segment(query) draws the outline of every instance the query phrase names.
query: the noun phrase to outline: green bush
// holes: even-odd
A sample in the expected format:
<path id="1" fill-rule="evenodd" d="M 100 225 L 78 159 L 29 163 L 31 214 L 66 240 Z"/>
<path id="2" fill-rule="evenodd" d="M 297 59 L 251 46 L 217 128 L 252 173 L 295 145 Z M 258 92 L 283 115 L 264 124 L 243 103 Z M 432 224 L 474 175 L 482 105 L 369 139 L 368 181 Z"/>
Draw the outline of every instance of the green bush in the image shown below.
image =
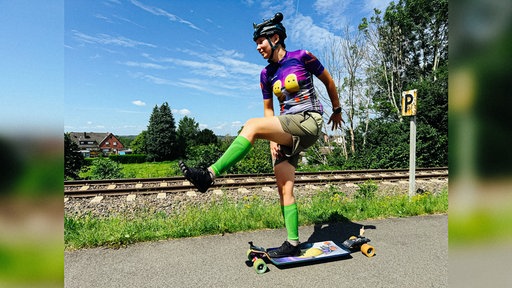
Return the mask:
<path id="1" fill-rule="evenodd" d="M 143 163 L 146 162 L 147 156 L 144 154 L 129 154 L 125 155 L 110 155 L 108 158 L 118 163 L 125 164 L 139 163 Z"/>
<path id="2" fill-rule="evenodd" d="M 378 186 L 374 181 L 370 180 L 365 182 L 366 183 L 358 184 L 358 188 L 355 194 L 355 198 L 358 199 L 370 199 L 374 198 L 376 193 L 378 190 Z"/>
<path id="3" fill-rule="evenodd" d="M 92 165 L 89 171 L 89 179 L 118 179 L 124 177 L 120 164 L 108 158 L 101 157 L 93 160 Z"/>
<path id="4" fill-rule="evenodd" d="M 273 171 L 272 162 L 269 145 L 269 142 L 265 140 L 256 140 L 250 152 L 239 162 L 233 167 L 226 172 L 230 173 L 237 174 L 262 173 L 272 173 Z"/>
<path id="5" fill-rule="evenodd" d="M 207 145 L 202 145 L 194 146 L 187 148 L 187 164 L 192 167 L 208 167 L 216 161 L 222 154 L 222 153 L 217 146 L 218 145 L 211 144 Z"/>

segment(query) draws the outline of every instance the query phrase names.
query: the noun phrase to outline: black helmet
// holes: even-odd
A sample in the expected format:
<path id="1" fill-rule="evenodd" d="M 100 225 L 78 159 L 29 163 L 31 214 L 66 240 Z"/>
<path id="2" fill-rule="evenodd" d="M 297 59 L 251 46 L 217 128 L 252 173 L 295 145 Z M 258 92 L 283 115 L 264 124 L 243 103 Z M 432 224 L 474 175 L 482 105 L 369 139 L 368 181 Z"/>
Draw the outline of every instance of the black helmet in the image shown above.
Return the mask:
<path id="1" fill-rule="evenodd" d="M 277 33 L 280 37 L 280 43 L 284 44 L 283 40 L 287 37 L 286 30 L 281 23 L 283 19 L 283 14 L 279 12 L 274 15 L 274 17 L 265 21 L 259 24 L 253 23 L 254 32 L 253 35 L 253 41 L 262 36 L 264 36 L 268 38 Z"/>

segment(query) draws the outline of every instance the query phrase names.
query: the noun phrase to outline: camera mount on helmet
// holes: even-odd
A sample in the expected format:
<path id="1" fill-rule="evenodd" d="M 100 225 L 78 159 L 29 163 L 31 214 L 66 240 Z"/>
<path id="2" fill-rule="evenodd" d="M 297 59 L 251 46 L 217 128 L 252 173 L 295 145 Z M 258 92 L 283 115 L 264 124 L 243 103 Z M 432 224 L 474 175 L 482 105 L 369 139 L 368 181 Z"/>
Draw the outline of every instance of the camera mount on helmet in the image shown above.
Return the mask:
<path id="1" fill-rule="evenodd" d="M 282 13 L 278 12 L 271 18 L 266 20 L 259 24 L 253 23 L 254 32 L 253 35 L 253 39 L 254 41 L 258 38 L 262 36 L 270 37 L 274 34 L 279 34 L 280 40 L 284 40 L 286 37 L 286 30 L 281 22 L 284 18 Z"/>
<path id="2" fill-rule="evenodd" d="M 259 24 L 253 23 L 253 28 L 256 29 L 271 24 L 275 24 L 280 23 L 283 19 L 284 17 L 282 13 L 281 12 L 277 12 L 272 18 L 268 19 L 263 22 Z"/>

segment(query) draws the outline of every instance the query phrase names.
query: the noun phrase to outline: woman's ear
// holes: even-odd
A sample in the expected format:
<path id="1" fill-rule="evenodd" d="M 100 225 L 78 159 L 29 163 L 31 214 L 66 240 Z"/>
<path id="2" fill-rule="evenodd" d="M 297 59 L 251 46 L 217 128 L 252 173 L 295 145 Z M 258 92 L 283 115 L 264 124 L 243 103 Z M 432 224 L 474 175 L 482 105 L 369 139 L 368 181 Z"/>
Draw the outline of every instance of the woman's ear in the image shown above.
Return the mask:
<path id="1" fill-rule="evenodd" d="M 279 42 L 280 38 L 278 34 L 274 34 L 271 38 L 272 44 L 275 45 Z"/>

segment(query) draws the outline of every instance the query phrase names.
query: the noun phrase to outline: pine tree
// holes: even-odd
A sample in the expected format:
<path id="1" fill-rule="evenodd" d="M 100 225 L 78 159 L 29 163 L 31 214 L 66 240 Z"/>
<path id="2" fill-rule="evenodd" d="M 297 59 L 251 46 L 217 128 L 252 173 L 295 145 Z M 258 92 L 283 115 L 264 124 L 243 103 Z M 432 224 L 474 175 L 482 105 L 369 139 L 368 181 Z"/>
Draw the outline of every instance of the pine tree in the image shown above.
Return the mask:
<path id="1" fill-rule="evenodd" d="M 164 161 L 176 159 L 179 154 L 177 143 L 176 130 L 175 121 L 167 101 L 160 106 L 161 107 L 155 106 L 151 115 L 147 131 L 146 140 L 146 147 L 148 155 L 148 159 L 152 161 Z"/>

